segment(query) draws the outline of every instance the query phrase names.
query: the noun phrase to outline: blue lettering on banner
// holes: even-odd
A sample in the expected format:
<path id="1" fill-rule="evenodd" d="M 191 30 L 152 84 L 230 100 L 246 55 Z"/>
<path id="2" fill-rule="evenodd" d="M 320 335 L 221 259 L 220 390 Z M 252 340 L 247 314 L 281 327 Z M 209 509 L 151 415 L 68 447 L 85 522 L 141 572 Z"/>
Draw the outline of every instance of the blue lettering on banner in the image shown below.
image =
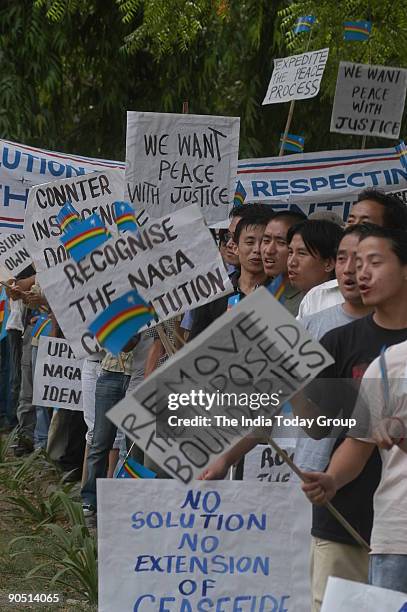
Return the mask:
<path id="1" fill-rule="evenodd" d="M 61 177 L 70 178 L 73 176 L 78 176 L 86 173 L 86 169 L 81 166 L 76 167 L 72 165 L 65 164 L 44 158 L 16 149 L 14 159 L 11 160 L 10 149 L 4 145 L 2 158 L 0 165 L 9 170 L 15 170 L 23 166 L 21 169 L 25 172 L 29 173 L 34 171 L 40 174 L 44 174 L 48 173 L 56 177 Z"/>
<path id="2" fill-rule="evenodd" d="M 178 602 L 174 596 L 166 596 L 158 598 L 151 594 L 145 594 L 138 597 L 133 608 L 133 612 L 247 612 L 289 612 L 288 603 L 289 595 L 284 595 L 280 597 L 276 597 L 270 594 L 260 596 L 250 595 L 223 596 L 216 599 L 205 597 L 199 600 L 196 604 L 196 608 L 192 606 L 191 602 L 185 598 Z M 250 605 L 244 606 L 245 602 Z M 400 612 L 405 612 L 403 608 Z"/>

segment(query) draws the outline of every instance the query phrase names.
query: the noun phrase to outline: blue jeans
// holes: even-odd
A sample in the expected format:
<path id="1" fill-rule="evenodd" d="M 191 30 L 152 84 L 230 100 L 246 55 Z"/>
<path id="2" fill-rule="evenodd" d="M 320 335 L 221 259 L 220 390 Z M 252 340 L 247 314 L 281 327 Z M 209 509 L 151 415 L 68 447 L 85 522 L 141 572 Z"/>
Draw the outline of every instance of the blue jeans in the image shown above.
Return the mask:
<path id="1" fill-rule="evenodd" d="M 402 592 L 407 594 L 407 555 L 395 554 L 372 554 L 369 558 L 369 584 Z"/>
<path id="2" fill-rule="evenodd" d="M 9 401 L 9 370 L 10 366 L 9 359 L 9 352 L 7 342 L 7 338 L 0 341 L 0 422 L 5 424 L 7 413 L 7 408 Z"/>
<path id="3" fill-rule="evenodd" d="M 35 406 L 36 416 L 36 423 L 34 433 L 34 442 L 35 448 L 47 448 L 48 432 L 50 424 L 50 420 L 49 409 L 43 406 Z M 32 360 L 32 368 L 33 376 L 35 376 L 35 370 L 38 351 L 38 346 L 32 346 L 31 358 Z"/>
<path id="4" fill-rule="evenodd" d="M 7 417 L 9 426 L 14 427 L 17 425 L 17 418 L 16 413 L 20 391 L 21 383 L 21 369 L 22 347 L 22 335 L 21 331 L 14 329 L 10 329 L 7 334 L 7 342 L 9 353 L 10 364 L 9 375 L 9 399 L 7 407 Z"/>
<path id="5" fill-rule="evenodd" d="M 96 507 L 96 479 L 106 477 L 109 451 L 113 448 L 114 441 L 116 436 L 117 428 L 105 415 L 111 408 L 124 398 L 130 381 L 130 376 L 120 373 L 104 371 L 103 369 L 96 383 L 95 402 L 95 420 L 92 440 L 87 459 L 87 479 L 81 490 L 82 502 Z"/>

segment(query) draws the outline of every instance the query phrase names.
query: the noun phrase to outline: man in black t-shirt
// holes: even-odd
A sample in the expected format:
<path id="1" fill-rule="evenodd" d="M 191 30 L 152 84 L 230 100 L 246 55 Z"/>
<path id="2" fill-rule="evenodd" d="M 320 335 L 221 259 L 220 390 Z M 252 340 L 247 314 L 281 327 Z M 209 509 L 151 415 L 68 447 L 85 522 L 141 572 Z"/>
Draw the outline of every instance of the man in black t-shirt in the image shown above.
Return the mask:
<path id="1" fill-rule="evenodd" d="M 364 304 L 374 306 L 375 310 L 373 314 L 331 331 L 322 338 L 321 343 L 335 359 L 335 363 L 324 371 L 317 381 L 311 384 L 304 394 L 308 399 L 301 407 L 302 416 L 315 417 L 323 414 L 329 417 L 350 417 L 357 395 L 357 385 L 353 386 L 352 382 L 360 381 L 367 367 L 380 353 L 381 349 L 407 340 L 407 234 L 400 230 L 392 230 L 371 226 L 369 233 L 361 238 L 357 252 L 356 269 L 357 280 Z M 314 505 L 312 532 L 313 539 L 312 570 L 313 612 L 319 611 L 329 575 L 366 582 L 368 577 L 368 554 L 353 539 L 324 506 Z M 331 502 L 369 544 L 373 518 L 373 496 L 380 479 L 381 465 L 379 455 L 377 451 L 371 454 L 359 476 L 338 490 Z M 302 485 L 311 500 L 318 501 L 319 489 L 308 485 Z M 332 455 L 343 443 L 343 437 L 337 440 Z M 314 435 L 326 435 L 326 431 L 313 431 Z"/>

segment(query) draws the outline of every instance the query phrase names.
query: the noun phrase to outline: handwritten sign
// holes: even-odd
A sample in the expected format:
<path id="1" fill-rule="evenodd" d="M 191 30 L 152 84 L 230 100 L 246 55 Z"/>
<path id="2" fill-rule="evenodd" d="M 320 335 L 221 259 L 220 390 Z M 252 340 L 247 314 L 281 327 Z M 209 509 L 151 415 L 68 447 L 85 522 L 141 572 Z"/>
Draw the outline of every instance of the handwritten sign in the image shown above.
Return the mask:
<path id="1" fill-rule="evenodd" d="M 117 168 L 124 170 L 124 162 L 106 160 L 49 151 L 0 139 L 0 231 L 10 233 L 23 230 L 25 209 L 26 207 L 29 189 L 33 186 L 51 181 L 81 176 L 87 173 L 95 171 L 106 171 L 110 169 Z"/>
<path id="2" fill-rule="evenodd" d="M 274 59 L 274 67 L 266 95 L 263 101 L 262 105 L 285 102 L 293 100 L 306 99 L 314 97 L 318 94 L 321 82 L 328 56 L 329 48 L 325 48 L 316 51 L 308 52 L 283 58 Z"/>
<path id="3" fill-rule="evenodd" d="M 131 394 L 113 408 L 107 415 L 118 427 L 170 475 L 187 484 L 199 475 L 205 467 L 237 441 L 242 436 L 242 426 L 247 425 L 246 433 L 255 428 L 269 425 L 263 413 L 257 417 L 258 412 L 249 411 L 248 404 L 236 403 L 234 395 L 239 389 L 247 394 L 254 393 L 277 394 L 281 403 L 288 401 L 290 397 L 332 362 L 332 358 L 273 297 L 266 289 L 260 287 L 228 312 L 224 314 L 184 347 Z M 197 393 L 204 391 L 213 394 L 223 414 L 212 416 L 200 405 L 189 408 L 189 417 L 208 418 L 192 429 L 175 425 L 171 430 L 169 416 L 164 438 L 157 439 L 157 425 L 163 426 L 168 414 L 169 394 L 181 391 L 186 383 Z M 270 402 L 269 416 L 279 411 L 275 404 Z M 222 405 L 217 400 L 219 391 L 222 395 Z M 260 421 L 247 421 L 248 415 Z M 226 404 L 229 392 L 233 400 Z"/>
<path id="4" fill-rule="evenodd" d="M 31 258 L 26 246 L 24 235 L 23 233 L 7 234 L 0 234 L 0 263 L 7 271 L 9 273 L 9 277 L 14 277 L 24 270 L 32 264 Z"/>
<path id="5" fill-rule="evenodd" d="M 33 390 L 33 405 L 74 410 L 82 410 L 82 393 L 81 380 L 82 360 L 77 360 L 67 340 L 44 336 L 40 336 L 35 370 Z"/>
<path id="6" fill-rule="evenodd" d="M 208 225 L 215 223 L 225 218 L 229 209 L 229 204 L 233 201 L 239 142 L 240 118 L 199 115 L 127 112 L 126 174 L 126 198 L 137 207 L 142 204 L 151 216 L 157 218 L 193 204 L 199 207 Z"/>
<path id="7" fill-rule="evenodd" d="M 29 192 L 24 228 L 27 246 L 38 272 L 51 268 L 69 258 L 60 240 L 61 231 L 56 219 L 61 208 L 67 200 L 71 201 L 75 208 L 84 220 L 96 211 L 108 227 L 115 228 L 113 213 L 113 202 L 123 200 L 124 182 L 124 175 L 122 169 L 112 169 L 102 172 L 94 172 L 86 175 L 39 185 L 32 188 Z"/>
<path id="8" fill-rule="evenodd" d="M 194 483 L 191 487 L 184 487 L 173 481 L 98 479 L 99 611 L 143 612 L 149 610 L 176 612 L 194 612 L 198 610 L 257 612 L 307 612 L 310 608 L 308 570 L 310 541 L 309 530 L 311 507 L 299 488 L 286 483 L 275 485 L 230 481 Z"/>
<path id="9" fill-rule="evenodd" d="M 153 220 L 140 229 L 137 235 L 128 232 L 117 238 L 113 237 L 78 263 L 70 260 L 39 274 L 39 282 L 58 321 L 76 356 L 81 357 L 96 351 L 95 342 L 88 329 L 89 324 L 113 301 L 132 289 L 136 289 L 145 301 L 152 303 L 160 320 L 165 320 L 192 308 L 213 300 L 232 291 L 232 286 L 216 245 L 197 207 L 192 206 L 160 219 Z"/>
<path id="10" fill-rule="evenodd" d="M 244 469 L 243 480 L 255 480 L 259 482 L 288 482 L 291 478 L 293 473 L 291 469 L 285 462 L 283 458 L 270 446 L 266 444 L 259 444 L 247 454 L 244 459 Z M 277 443 L 289 456 L 294 462 L 295 458 L 296 439 L 291 438 L 276 438 Z"/>
<path id="11" fill-rule="evenodd" d="M 404 612 L 407 608 L 407 594 L 392 590 L 368 585 L 331 576 L 328 580 L 322 607 L 320 612 L 350 612 L 354 611 L 363 612 L 371 612 L 374 610 L 390 612 Z"/>
<path id="12" fill-rule="evenodd" d="M 406 69 L 373 65 L 367 65 L 348 62 L 340 62 L 338 73 L 334 103 L 332 113 L 330 131 L 348 134 L 356 134 L 394 139 L 399 136 L 406 95 L 407 73 Z"/>

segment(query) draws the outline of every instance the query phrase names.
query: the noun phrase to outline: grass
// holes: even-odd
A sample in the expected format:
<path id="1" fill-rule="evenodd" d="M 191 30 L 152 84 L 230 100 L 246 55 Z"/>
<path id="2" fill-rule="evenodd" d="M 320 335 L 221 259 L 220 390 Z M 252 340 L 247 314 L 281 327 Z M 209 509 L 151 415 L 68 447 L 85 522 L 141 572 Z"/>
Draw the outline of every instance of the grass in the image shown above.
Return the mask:
<path id="1" fill-rule="evenodd" d="M 69 486 L 60 484 L 60 475 L 44 453 L 37 453 L 19 461 L 15 460 L 7 447 L 7 441 L 3 438 L 0 443 L 0 609 L 5 612 L 28 610 L 38 612 L 96 612 L 95 602 L 97 583 L 96 548 L 95 539 L 86 527 L 80 505 L 73 501 L 78 491 Z M 37 603 L 25 604 L 9 604 L 8 593 L 58 593 L 62 599 L 62 603 L 46 604 Z"/>

